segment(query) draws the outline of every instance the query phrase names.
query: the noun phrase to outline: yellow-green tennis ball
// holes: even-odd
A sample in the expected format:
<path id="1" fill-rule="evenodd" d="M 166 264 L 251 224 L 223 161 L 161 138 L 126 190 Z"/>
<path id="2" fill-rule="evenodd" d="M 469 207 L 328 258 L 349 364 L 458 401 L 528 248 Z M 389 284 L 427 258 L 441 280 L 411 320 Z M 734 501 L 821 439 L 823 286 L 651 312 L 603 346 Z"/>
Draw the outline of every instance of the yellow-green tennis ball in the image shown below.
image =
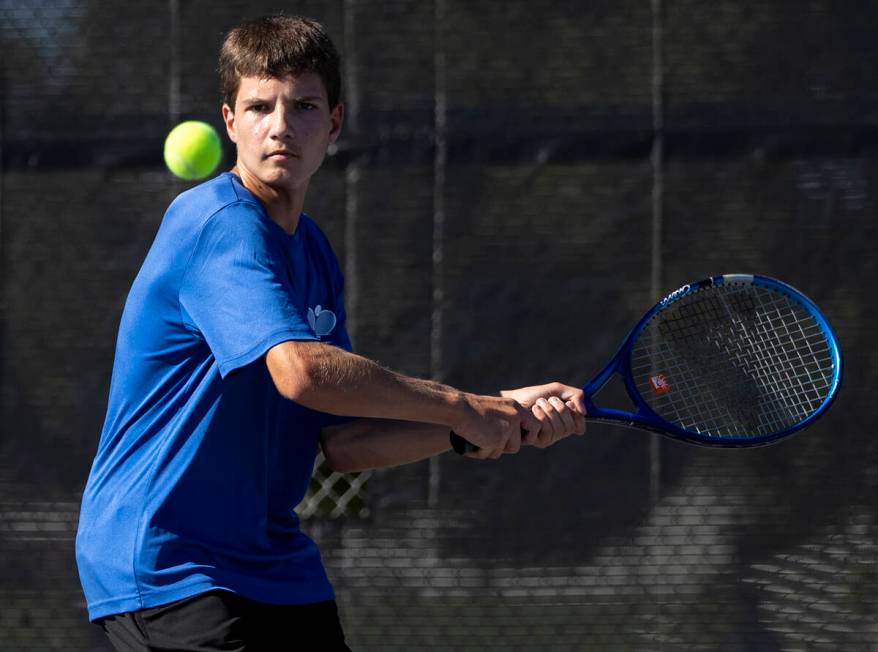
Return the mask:
<path id="1" fill-rule="evenodd" d="M 185 180 L 195 180 L 202 179 L 210 175 L 217 168 L 222 156 L 222 146 L 219 136 L 214 128 L 204 121 L 184 121 L 172 129 L 165 140 L 164 149 L 164 158 L 167 166 L 172 173 Z"/>

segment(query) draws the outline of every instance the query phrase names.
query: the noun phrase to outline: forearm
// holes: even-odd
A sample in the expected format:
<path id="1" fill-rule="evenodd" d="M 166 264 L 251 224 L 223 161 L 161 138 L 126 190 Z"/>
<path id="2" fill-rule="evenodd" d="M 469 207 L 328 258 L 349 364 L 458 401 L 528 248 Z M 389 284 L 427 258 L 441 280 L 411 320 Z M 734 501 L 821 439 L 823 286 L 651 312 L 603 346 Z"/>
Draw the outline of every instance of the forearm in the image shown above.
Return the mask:
<path id="1" fill-rule="evenodd" d="M 335 347 L 314 342 L 296 342 L 269 351 L 267 362 L 276 384 L 283 395 L 309 408 L 337 415 L 393 419 L 423 422 L 451 427 L 467 408 L 466 394 L 451 387 L 427 380 L 412 378 L 387 369 L 368 359 Z"/>
<path id="2" fill-rule="evenodd" d="M 323 430 L 322 437 L 323 452 L 331 468 L 340 472 L 353 472 L 390 467 L 420 461 L 450 449 L 448 429 L 443 426 L 425 423 L 379 419 L 362 419 Z"/>

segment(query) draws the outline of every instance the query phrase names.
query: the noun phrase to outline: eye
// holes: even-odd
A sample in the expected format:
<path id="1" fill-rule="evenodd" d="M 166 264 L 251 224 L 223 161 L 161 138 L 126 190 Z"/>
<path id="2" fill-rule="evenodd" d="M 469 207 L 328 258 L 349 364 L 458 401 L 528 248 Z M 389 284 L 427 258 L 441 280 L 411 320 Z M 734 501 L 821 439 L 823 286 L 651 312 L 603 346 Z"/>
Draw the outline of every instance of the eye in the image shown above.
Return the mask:
<path id="1" fill-rule="evenodd" d="M 269 110 L 267 104 L 253 104 L 248 107 L 248 110 L 258 113 L 263 113 Z"/>
<path id="2" fill-rule="evenodd" d="M 296 104 L 297 109 L 303 111 L 309 111 L 313 110 L 317 108 L 315 104 L 309 102 L 303 101 L 298 101 Z"/>

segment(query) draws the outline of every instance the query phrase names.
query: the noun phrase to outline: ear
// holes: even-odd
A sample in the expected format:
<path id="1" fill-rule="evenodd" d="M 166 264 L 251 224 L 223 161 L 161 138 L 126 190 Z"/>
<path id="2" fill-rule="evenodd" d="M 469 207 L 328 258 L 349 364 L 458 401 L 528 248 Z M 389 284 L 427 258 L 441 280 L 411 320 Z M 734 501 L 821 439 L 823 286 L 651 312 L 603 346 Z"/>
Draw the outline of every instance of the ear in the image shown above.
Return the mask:
<path id="1" fill-rule="evenodd" d="M 222 115 L 229 137 L 232 142 L 237 143 L 235 115 L 232 108 L 228 104 L 224 103 L 222 107 Z"/>
<path id="2" fill-rule="evenodd" d="M 340 134 L 344 118 L 344 105 L 340 102 L 330 111 L 330 124 L 329 143 L 335 143 Z"/>

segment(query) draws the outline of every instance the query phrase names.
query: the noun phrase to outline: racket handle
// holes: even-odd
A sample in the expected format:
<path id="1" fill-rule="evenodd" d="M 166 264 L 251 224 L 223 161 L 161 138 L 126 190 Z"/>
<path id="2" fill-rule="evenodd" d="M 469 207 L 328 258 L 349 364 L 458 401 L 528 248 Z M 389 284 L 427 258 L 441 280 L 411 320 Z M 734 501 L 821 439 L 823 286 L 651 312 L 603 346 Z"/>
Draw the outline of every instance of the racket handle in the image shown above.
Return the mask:
<path id="1" fill-rule="evenodd" d="M 479 450 L 479 447 L 473 444 L 453 431 L 450 432 L 450 441 L 453 449 L 457 454 L 462 455 Z M 522 439 L 526 434 L 526 430 L 521 429 Z"/>

